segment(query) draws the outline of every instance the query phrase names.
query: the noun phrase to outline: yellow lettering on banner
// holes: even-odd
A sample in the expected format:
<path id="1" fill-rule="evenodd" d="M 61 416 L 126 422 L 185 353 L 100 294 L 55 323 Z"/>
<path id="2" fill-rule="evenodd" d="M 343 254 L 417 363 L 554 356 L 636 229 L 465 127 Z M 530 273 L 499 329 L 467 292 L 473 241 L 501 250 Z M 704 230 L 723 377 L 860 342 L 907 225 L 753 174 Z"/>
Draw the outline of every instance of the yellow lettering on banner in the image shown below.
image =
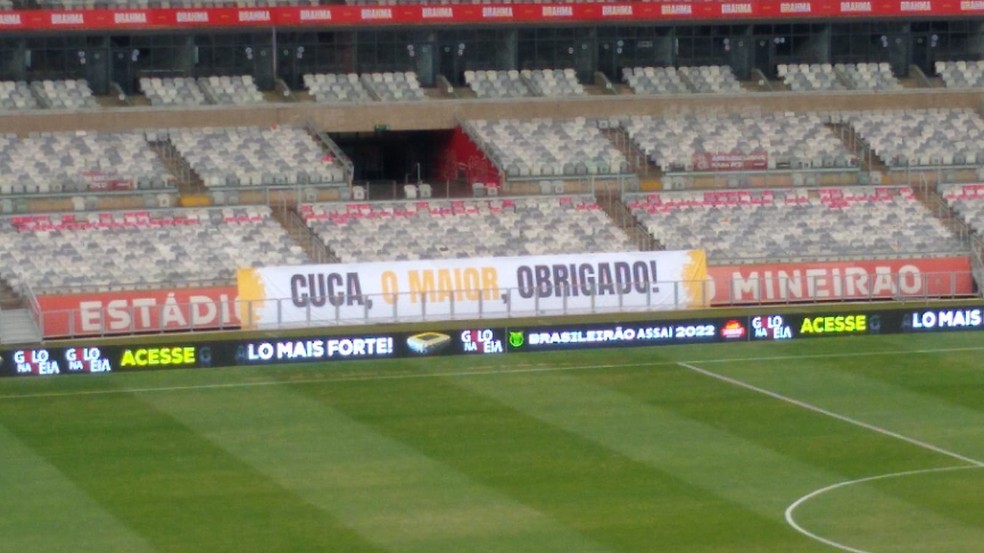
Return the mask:
<path id="1" fill-rule="evenodd" d="M 484 299 L 487 301 L 495 300 L 501 297 L 498 282 L 498 276 L 496 268 L 491 266 L 482 267 L 481 274 L 481 287 L 484 292 Z"/>
<path id="2" fill-rule="evenodd" d="M 393 271 L 384 271 L 381 276 L 381 288 L 383 295 L 383 300 L 390 305 L 394 305 L 398 300 L 399 288 L 397 276 Z"/>
<path id="3" fill-rule="evenodd" d="M 447 269 L 438 269 L 438 291 L 430 296 L 430 301 L 447 302 L 451 296 L 451 294 L 454 290 L 454 286 L 452 282 L 451 272 Z"/>
<path id="4" fill-rule="evenodd" d="M 469 301 L 477 301 L 479 298 L 479 292 L 480 284 L 479 273 L 477 269 L 469 267 L 465 269 L 459 289 L 464 291 L 463 296 Z"/>
<path id="5" fill-rule="evenodd" d="M 435 287 L 434 282 L 434 277 L 433 272 L 429 270 L 421 271 L 414 271 L 412 270 L 408 272 L 409 291 L 411 303 L 418 303 L 422 301 L 422 295 L 433 291 Z"/>
<path id="6" fill-rule="evenodd" d="M 409 299 L 411 303 L 418 303 L 425 300 L 429 302 L 470 301 L 478 301 L 483 295 L 486 302 L 500 298 L 497 270 L 493 267 L 487 266 L 478 268 L 471 267 L 465 268 L 426 270 L 411 270 L 406 274 L 409 287 Z M 383 273 L 384 293 L 394 294 L 397 286 L 395 275 L 389 277 Z M 385 288 L 390 283 L 388 278 L 392 278 L 392 289 Z"/>

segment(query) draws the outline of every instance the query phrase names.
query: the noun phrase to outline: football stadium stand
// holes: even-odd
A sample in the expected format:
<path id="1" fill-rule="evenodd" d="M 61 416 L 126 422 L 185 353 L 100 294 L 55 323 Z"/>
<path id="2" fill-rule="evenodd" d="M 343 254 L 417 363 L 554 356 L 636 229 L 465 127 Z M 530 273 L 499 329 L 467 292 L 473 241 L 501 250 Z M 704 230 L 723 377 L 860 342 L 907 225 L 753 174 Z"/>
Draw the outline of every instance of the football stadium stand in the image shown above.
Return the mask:
<path id="1" fill-rule="evenodd" d="M 858 134 L 884 163 L 890 167 L 918 166 L 923 167 L 938 166 L 971 165 L 984 162 L 984 120 L 972 109 L 942 109 L 932 108 L 911 110 L 884 110 L 869 112 L 853 112 L 848 115 L 848 120 Z"/>
<path id="2" fill-rule="evenodd" d="M 2 81 L 0 84 L 0 110 L 15 110 L 38 109 L 40 105 L 32 92 L 29 83 L 22 81 Z"/>
<path id="3" fill-rule="evenodd" d="M 550 69 L 522 70 L 521 75 L 538 96 L 556 97 L 585 95 L 585 89 L 577 79 L 574 69 Z"/>
<path id="4" fill-rule="evenodd" d="M 425 99 L 425 95 L 415 72 L 386 72 L 384 73 L 373 73 L 361 75 L 361 79 L 367 89 L 371 89 L 380 101 L 408 101 Z"/>
<path id="5" fill-rule="evenodd" d="M 679 69 L 680 74 L 689 82 L 695 92 L 702 93 L 737 94 L 745 91 L 729 66 L 712 66 L 684 66 Z"/>
<path id="6" fill-rule="evenodd" d="M 371 102 L 372 98 L 357 74 L 350 73 L 348 74 L 305 74 L 303 78 L 305 86 L 313 97 L 316 102 L 333 104 L 348 103 Z"/>
<path id="7" fill-rule="evenodd" d="M 182 209 L 54 214 L 37 214 L 0 218 L 0 276 L 17 290 L 99 291 L 148 288 L 198 282 L 230 282 L 239 267 L 304 263 L 307 259 L 300 247 L 292 243 L 287 233 L 271 216 L 270 208 L 260 205 L 234 208 Z"/>
<path id="8" fill-rule="evenodd" d="M 162 162 L 141 133 L 78 132 L 70 133 L 37 133 L 22 139 L 9 135 L 0 138 L 0 194 L 51 193 L 86 191 L 104 191 L 161 188 L 174 185 Z"/>
<path id="9" fill-rule="evenodd" d="M 777 69 L 778 75 L 786 86 L 792 91 L 842 90 L 846 88 L 830 63 L 822 64 L 778 64 Z"/>
<path id="10" fill-rule="evenodd" d="M 691 171 L 707 169 L 700 167 L 701 155 L 762 156 L 765 168 L 774 169 L 778 167 L 795 168 L 852 167 L 857 165 L 857 159 L 833 131 L 825 127 L 819 113 L 763 113 L 757 114 L 724 113 L 720 114 L 674 115 L 662 117 L 636 116 L 625 119 L 622 124 L 635 145 L 662 171 Z"/>
<path id="11" fill-rule="evenodd" d="M 240 76 L 212 76 L 199 78 L 198 82 L 204 94 L 213 104 L 228 105 L 244 105 L 261 103 L 265 100 L 257 87 L 251 75 L 242 75 Z"/>
<path id="12" fill-rule="evenodd" d="M 473 71 L 469 70 L 464 72 L 465 82 L 478 98 L 512 98 L 534 96 L 533 92 L 528 85 L 521 77 L 520 72 L 516 70 L 500 71 L 489 70 L 485 71 Z"/>
<path id="13" fill-rule="evenodd" d="M 172 129 L 169 133 L 171 143 L 207 187 L 315 184 L 346 184 L 347 178 L 344 169 L 335 164 L 326 162 L 326 153 L 304 129 L 292 127 L 261 128 L 257 127 L 235 127 L 203 129 Z"/>
<path id="14" fill-rule="evenodd" d="M 97 108 L 99 105 L 88 84 L 85 80 L 67 79 L 69 80 L 48 80 L 32 82 L 30 87 L 38 99 L 42 107 L 52 109 L 66 109 Z"/>
<path id="15" fill-rule="evenodd" d="M 592 196 L 531 197 L 476 200 L 431 200 L 370 203 L 323 203 L 301 205 L 300 213 L 310 227 L 334 253 L 341 262 L 357 262 L 420 259 L 559 254 L 635 250 L 627 235 L 608 217 Z"/>
<path id="16" fill-rule="evenodd" d="M 683 82 L 677 69 L 673 67 L 627 67 L 622 70 L 623 79 L 630 87 L 635 94 L 642 95 L 677 94 L 682 94 L 690 92 L 690 88 Z"/>
<path id="17" fill-rule="evenodd" d="M 979 88 L 984 87 L 984 60 L 976 61 L 959 61 L 951 62 L 937 61 L 935 64 L 936 73 L 941 77 L 946 87 L 956 89 Z"/>
<path id="18" fill-rule="evenodd" d="M 140 89 L 149 100 L 152 106 L 183 106 L 202 105 L 208 103 L 204 93 L 195 78 L 187 77 L 144 77 L 139 80 Z"/>
<path id="19" fill-rule="evenodd" d="M 821 189 L 788 189 L 741 191 L 700 191 L 632 194 L 626 197 L 626 204 L 659 243 L 669 249 L 704 248 L 710 262 L 754 262 L 782 260 L 793 261 L 932 254 L 964 251 L 965 245 L 915 197 L 911 188 L 866 187 L 862 188 L 842 187 Z"/>
<path id="20" fill-rule="evenodd" d="M 849 88 L 856 90 L 896 90 L 901 88 L 901 84 L 893 74 L 889 63 L 880 63 L 836 64 L 835 69 L 844 76 L 844 80 L 849 84 Z"/>
<path id="21" fill-rule="evenodd" d="M 571 120 L 536 119 L 527 121 L 513 120 L 474 120 L 465 122 L 463 127 L 484 150 L 490 159 L 509 176 L 523 178 L 534 177 L 603 175 L 616 174 L 628 170 L 625 156 L 600 131 L 596 125 L 583 117 Z"/>

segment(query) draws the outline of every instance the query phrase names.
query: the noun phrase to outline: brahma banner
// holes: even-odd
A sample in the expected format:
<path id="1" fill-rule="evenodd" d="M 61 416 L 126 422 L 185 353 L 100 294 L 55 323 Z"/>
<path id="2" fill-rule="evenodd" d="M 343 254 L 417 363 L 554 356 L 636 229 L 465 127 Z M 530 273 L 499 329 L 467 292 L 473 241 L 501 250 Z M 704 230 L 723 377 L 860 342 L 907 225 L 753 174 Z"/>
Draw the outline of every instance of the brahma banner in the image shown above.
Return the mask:
<path id="1" fill-rule="evenodd" d="M 55 295 L 41 295 L 37 297 L 43 335 L 48 338 L 152 332 L 238 328 L 240 326 L 236 304 L 236 288 L 232 286 L 191 288 Z"/>
<path id="2" fill-rule="evenodd" d="M 768 152 L 739 153 L 698 152 L 693 154 L 692 159 L 693 168 L 697 171 L 739 171 L 764 170 L 768 169 Z"/>
<path id="3" fill-rule="evenodd" d="M 597 2 L 555 3 L 523 2 L 479 4 L 466 3 L 409 5 L 357 5 L 335 4 L 314 6 L 179 8 L 153 8 L 46 10 L 39 9 L 0 11 L 0 29 L 40 31 L 203 28 L 340 27 L 355 25 L 468 25 L 492 23 L 528 23 L 545 24 L 561 22 L 593 23 L 627 21 L 638 22 L 686 21 L 776 20 L 833 18 L 842 19 L 862 17 L 899 18 L 979 15 L 984 12 L 984 0 L 902 0 L 893 2 L 805 0 L 751 0 L 723 1 L 690 0 L 651 2 Z"/>
<path id="4" fill-rule="evenodd" d="M 681 309 L 707 306 L 704 290 L 707 286 L 706 257 L 702 250 L 488 258 L 273 267 L 242 269 L 237 273 L 243 328 L 267 328 L 285 325 L 306 325 L 339 322 L 362 322 L 489 317 L 644 309 Z"/>
<path id="5" fill-rule="evenodd" d="M 974 294 L 974 286 L 969 258 L 965 257 L 943 257 L 939 258 L 801 263 L 779 263 L 715 266 L 709 267 L 708 272 L 714 283 L 711 305 L 756 304 L 778 302 L 803 302 L 960 296 Z"/>

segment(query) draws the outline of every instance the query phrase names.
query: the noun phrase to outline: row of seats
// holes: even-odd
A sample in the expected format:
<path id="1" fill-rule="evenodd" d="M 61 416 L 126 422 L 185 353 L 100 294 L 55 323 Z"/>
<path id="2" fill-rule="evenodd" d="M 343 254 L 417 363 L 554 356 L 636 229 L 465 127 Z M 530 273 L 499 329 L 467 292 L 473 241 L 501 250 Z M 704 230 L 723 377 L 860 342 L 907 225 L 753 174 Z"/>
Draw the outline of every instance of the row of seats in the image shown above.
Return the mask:
<path id="1" fill-rule="evenodd" d="M 572 68 L 562 69 L 548 69 L 524 70 L 520 72 L 521 77 L 527 82 L 532 90 L 539 96 L 553 97 L 576 96 L 585 95 L 585 88 L 577 79 L 576 73 Z"/>
<path id="2" fill-rule="evenodd" d="M 238 208 L 180 209 L 9 217 L 0 219 L 0 276 L 15 289 L 23 292 L 28 286 L 35 292 L 50 289 L 68 291 L 126 289 L 169 286 L 184 282 L 232 281 L 238 267 L 299 264 L 310 261 L 300 247 L 292 243 L 288 234 L 271 216 L 270 209 L 264 205 Z"/>
<path id="3" fill-rule="evenodd" d="M 675 67 L 627 67 L 622 70 L 623 81 L 628 84 L 635 94 L 642 95 L 681 94 L 689 93 L 694 90 L 682 80 L 680 73 Z"/>
<path id="4" fill-rule="evenodd" d="M 468 70 L 464 71 L 465 82 L 478 98 L 517 98 L 534 96 L 533 92 L 527 84 L 521 77 L 518 70 L 506 70 L 502 71 L 490 70 L 481 70 L 477 71 Z"/>
<path id="5" fill-rule="evenodd" d="M 790 90 L 797 91 L 867 90 L 897 90 L 902 86 L 892 72 L 889 63 L 881 63 L 793 64 L 779 64 L 776 72 Z"/>
<path id="6" fill-rule="evenodd" d="M 830 258 L 867 258 L 880 256 L 927 255 L 964 251 L 964 247 L 959 239 L 916 198 L 910 188 L 825 189 L 817 190 L 789 189 L 734 192 L 734 196 L 719 196 L 701 191 L 627 195 L 625 201 L 636 218 L 661 245 L 669 249 L 704 248 L 707 252 L 709 261 L 718 263 Z"/>
<path id="7" fill-rule="evenodd" d="M 0 195 L 41 193 L 45 194 L 160 189 L 173 189 L 176 181 L 150 144 L 171 145 L 206 186 L 329 184 L 340 186 L 348 183 L 348 175 L 343 165 L 303 129 L 291 127 L 234 127 L 236 128 L 162 129 L 125 133 L 99 132 L 36 133 L 24 138 L 13 135 L 0 135 Z"/>
<path id="8" fill-rule="evenodd" d="M 889 167 L 973 165 L 984 162 L 984 120 L 973 109 L 942 109 L 932 108 L 916 110 L 882 110 L 866 112 L 855 112 L 848 114 L 848 122 L 881 160 Z"/>
<path id="9" fill-rule="evenodd" d="M 934 66 L 936 73 L 943 81 L 946 87 L 959 89 L 984 87 L 984 60 L 976 61 L 953 61 L 949 62 L 939 61 L 935 62 Z"/>
<path id="10" fill-rule="evenodd" d="M 391 72 L 362 74 L 361 79 L 366 87 L 370 90 L 382 101 L 408 101 L 425 99 L 425 95 L 415 72 Z"/>
<path id="11" fill-rule="evenodd" d="M 857 167 L 857 159 L 815 113 L 795 113 L 717 114 L 701 113 L 696 115 L 636 116 L 623 120 L 621 124 L 638 149 L 644 153 L 651 162 L 666 172 L 721 169 L 713 166 L 717 159 L 729 159 L 738 165 L 736 169 L 815 168 Z"/>
<path id="12" fill-rule="evenodd" d="M 360 262 L 402 260 L 630 251 L 635 249 L 626 235 L 605 213 L 591 196 L 553 196 L 479 200 L 441 200 L 368 203 L 326 203 L 301 205 L 300 212 L 308 225 L 342 262 Z"/>
<path id="13" fill-rule="evenodd" d="M 304 84 L 316 102 L 336 104 L 345 103 L 363 103 L 377 100 L 384 101 L 409 101 L 425 99 L 425 95 L 415 72 L 401 72 L 369 73 L 360 76 L 354 73 L 342 74 L 305 74 L 303 78 Z"/>
<path id="14" fill-rule="evenodd" d="M 974 183 L 972 184 L 956 184 L 942 185 L 939 191 L 947 203 L 971 228 L 979 236 L 984 236 L 984 184 Z"/>
<path id="15" fill-rule="evenodd" d="M 154 106 L 168 106 L 181 105 L 185 106 L 211 104 L 224 105 L 245 105 L 263 102 L 264 99 L 251 75 L 240 76 L 212 76 L 195 79 L 191 77 L 144 77 L 139 80 L 140 89 Z"/>
<path id="16" fill-rule="evenodd" d="M 39 133 L 20 139 L 12 135 L 0 136 L 0 194 L 49 193 L 122 190 L 172 187 L 174 183 L 163 163 L 140 133 L 79 132 Z"/>
<path id="17" fill-rule="evenodd" d="M 624 80 L 636 94 L 657 95 L 661 94 L 706 93 L 738 93 L 745 92 L 729 66 L 685 66 L 680 68 L 668 67 L 641 67 L 623 68 L 622 75 Z"/>
<path id="18" fill-rule="evenodd" d="M 529 120 L 474 120 L 465 122 L 462 127 L 484 151 L 488 157 L 510 177 L 538 177 L 600 175 L 623 173 L 629 169 L 623 153 L 617 149 L 599 129 L 596 124 L 581 117 L 570 120 L 537 119 Z"/>
<path id="19" fill-rule="evenodd" d="M 249 127 L 190 129 L 173 129 L 168 132 L 169 141 L 208 187 L 312 184 L 328 184 L 343 185 L 348 181 L 345 171 L 304 129 L 280 126 L 271 128 Z"/>
<path id="20" fill-rule="evenodd" d="M 0 82 L 0 110 L 59 109 L 77 109 L 98 107 L 99 105 L 86 81 L 82 80 L 68 79 L 70 80 L 48 80 L 28 82 L 24 81 L 6 81 Z"/>
<path id="21" fill-rule="evenodd" d="M 357 74 L 350 73 L 348 74 L 305 74 L 303 78 L 304 84 L 316 102 L 336 104 L 341 103 L 355 103 L 372 102 L 372 98 Z"/>

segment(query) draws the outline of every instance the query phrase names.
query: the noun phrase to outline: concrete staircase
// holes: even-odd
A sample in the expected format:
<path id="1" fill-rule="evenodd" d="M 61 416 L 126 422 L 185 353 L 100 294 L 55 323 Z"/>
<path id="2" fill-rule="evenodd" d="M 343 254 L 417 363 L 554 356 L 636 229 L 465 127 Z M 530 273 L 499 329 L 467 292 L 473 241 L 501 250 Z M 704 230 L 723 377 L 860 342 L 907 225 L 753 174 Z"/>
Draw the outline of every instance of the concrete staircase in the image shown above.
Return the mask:
<path id="1" fill-rule="evenodd" d="M 19 308 L 24 306 L 23 298 L 5 280 L 0 279 L 0 310 L 5 309 L 10 309 Z"/>
<path id="2" fill-rule="evenodd" d="M 0 310 L 0 344 L 17 344 L 40 343 L 42 340 L 42 335 L 30 311 L 26 309 L 12 309 L 10 310 Z"/>
<path id="3" fill-rule="evenodd" d="M 292 207 L 285 205 L 271 205 L 271 216 L 286 230 L 294 243 L 302 247 L 310 259 L 316 263 L 338 263 L 338 258 L 309 227 L 302 218 Z"/>
<path id="4" fill-rule="evenodd" d="M 643 225 L 634 217 L 629 209 L 622 201 L 617 193 L 609 192 L 598 192 L 595 199 L 609 217 L 624 231 L 636 246 L 639 251 L 653 251 L 663 249 L 655 239 L 651 236 Z"/>
<path id="5" fill-rule="evenodd" d="M 206 194 L 207 190 L 201 178 L 197 175 L 169 141 L 150 142 L 151 149 L 156 152 L 170 173 L 175 177 L 179 193 L 184 197 L 193 196 L 200 196 Z"/>

